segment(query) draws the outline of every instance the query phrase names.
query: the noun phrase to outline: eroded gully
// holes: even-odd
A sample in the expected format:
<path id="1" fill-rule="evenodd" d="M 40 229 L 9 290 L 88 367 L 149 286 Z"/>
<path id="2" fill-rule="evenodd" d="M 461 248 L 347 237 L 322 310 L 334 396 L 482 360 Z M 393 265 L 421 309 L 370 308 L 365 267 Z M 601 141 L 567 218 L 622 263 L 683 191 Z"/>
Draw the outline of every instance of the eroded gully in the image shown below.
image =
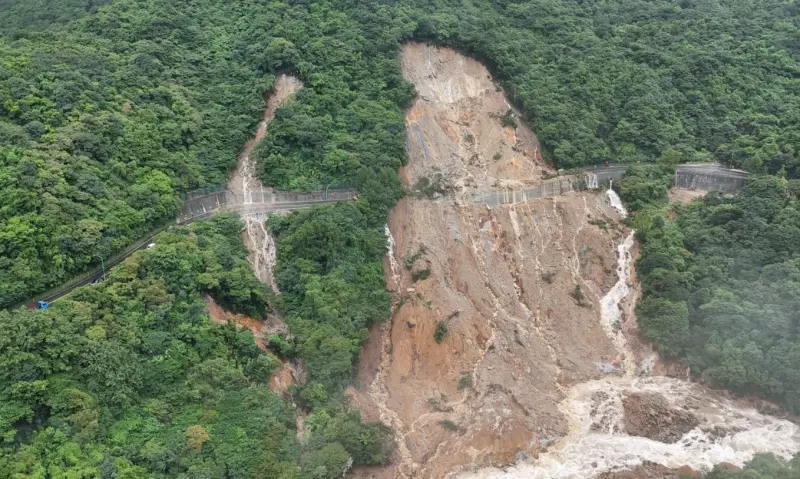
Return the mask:
<path id="1" fill-rule="evenodd" d="M 602 299 L 601 318 L 605 330 L 626 362 L 623 375 L 585 382 L 569 388 L 559 408 L 569 421 L 569 433 L 555 446 L 535 460 L 522 462 L 505 469 L 488 468 L 459 474 L 460 479 L 544 479 L 591 478 L 608 471 L 616 471 L 635 467 L 647 461 L 673 468 L 688 466 L 697 471 L 708 471 L 716 464 L 725 462 L 740 466 L 757 453 L 770 452 L 787 459 L 800 450 L 800 433 L 796 424 L 741 407 L 711 391 L 689 381 L 665 377 L 638 377 L 634 356 L 620 327 L 621 317 L 620 303 L 632 292 L 629 284 L 634 238 L 632 231 L 617 247 L 617 282 Z M 662 395 L 671 405 L 692 410 L 700 419 L 700 424 L 686 433 L 676 442 L 671 444 L 626 434 L 622 397 L 633 393 L 653 393 Z M 611 205 L 624 217 L 627 213 L 615 192 L 608 190 L 606 194 Z"/>
<path id="2" fill-rule="evenodd" d="M 228 184 L 228 189 L 238 195 L 243 195 L 245 204 L 254 202 L 254 198 L 263 193 L 270 192 L 259 180 L 255 171 L 255 164 L 251 159 L 252 150 L 262 141 L 266 134 L 268 125 L 274 117 L 277 109 L 288 101 L 294 93 L 302 87 L 300 81 L 294 77 L 286 75 L 281 75 L 276 78 L 272 93 L 269 97 L 262 121 L 258 124 L 255 136 L 247 142 L 239 155 L 237 165 L 231 173 Z M 244 218 L 245 226 L 242 237 L 248 251 L 248 260 L 257 278 L 261 281 L 270 285 L 274 291 L 278 292 L 272 272 L 274 267 L 276 250 L 273 239 L 267 230 L 262 220 L 257 218 Z"/>

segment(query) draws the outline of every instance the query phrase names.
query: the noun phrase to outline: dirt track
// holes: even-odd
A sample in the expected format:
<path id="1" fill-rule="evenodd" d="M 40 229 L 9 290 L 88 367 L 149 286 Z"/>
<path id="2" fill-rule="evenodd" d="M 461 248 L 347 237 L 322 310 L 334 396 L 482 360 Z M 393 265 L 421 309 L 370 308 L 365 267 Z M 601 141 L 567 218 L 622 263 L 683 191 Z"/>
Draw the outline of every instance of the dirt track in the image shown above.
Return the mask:
<path id="1" fill-rule="evenodd" d="M 599 300 L 615 282 L 615 247 L 624 232 L 604 195 L 587 192 L 492 209 L 465 201 L 466 194 L 494 187 L 537 183 L 549 169 L 541 160 L 534 134 L 523 127 L 503 127 L 501 121 L 509 106 L 483 66 L 450 50 L 410 43 L 403 50 L 401 59 L 405 76 L 414 83 L 420 95 L 407 114 L 408 166 L 401 172 L 409 187 L 440 172 L 458 198 L 453 205 L 421 198 L 402 199 L 390 216 L 389 227 L 396 243 L 394 271 L 387 260 L 387 281 L 396 294 L 397 308 L 390 324 L 375 329 L 361 356 L 359 389 L 350 394 L 368 412 L 395 428 L 399 448 L 393 466 L 378 470 L 356 470 L 354 477 L 442 477 L 465 466 L 510 463 L 523 456 L 533 455 L 568 432 L 567 420 L 557 408 L 568 386 L 614 371 L 621 360 L 600 324 Z M 446 323 L 449 331 L 440 344 L 433 340 L 438 321 Z M 430 277 L 414 281 L 426 268 Z"/>

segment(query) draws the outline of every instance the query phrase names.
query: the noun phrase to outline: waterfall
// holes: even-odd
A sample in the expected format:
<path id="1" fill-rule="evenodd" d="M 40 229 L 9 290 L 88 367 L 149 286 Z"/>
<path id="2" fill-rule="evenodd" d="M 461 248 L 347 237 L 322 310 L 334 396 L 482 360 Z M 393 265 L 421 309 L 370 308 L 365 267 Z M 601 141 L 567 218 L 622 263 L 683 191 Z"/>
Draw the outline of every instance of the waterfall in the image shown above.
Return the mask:
<path id="1" fill-rule="evenodd" d="M 395 287 L 399 287 L 400 279 L 399 266 L 395 257 L 395 250 L 396 244 L 388 224 L 385 224 L 385 233 L 387 240 L 387 256 L 389 260 L 392 279 Z"/>
<path id="2" fill-rule="evenodd" d="M 559 409 L 567 418 L 570 426 L 567 436 L 535 460 L 524 460 L 505 470 L 490 468 L 457 475 L 459 479 L 586 479 L 596 477 L 602 473 L 635 467 L 647 461 L 673 468 L 688 466 L 695 470 L 706 472 L 722 461 L 741 466 L 757 453 L 771 452 L 787 460 L 800 450 L 800 428 L 791 422 L 760 414 L 753 409 L 738 406 L 715 391 L 706 389 L 687 380 L 663 377 L 636 377 L 634 357 L 619 326 L 621 319 L 620 303 L 630 292 L 629 282 L 632 258 L 630 250 L 634 243 L 634 233 L 630 232 L 617 247 L 617 282 L 601 301 L 601 321 L 605 331 L 624 360 L 624 376 L 608 376 L 572 386 L 567 393 L 567 398 L 559 404 Z M 699 425 L 687 432 L 675 443 L 666 443 L 626 434 L 622 398 L 635 393 L 661 394 L 672 407 L 691 411 L 699 420 Z M 607 193 L 612 205 L 624 219 L 627 212 L 615 192 L 610 188 Z"/>
<path id="3" fill-rule="evenodd" d="M 620 198 L 617 194 L 612 188 L 613 179 L 611 180 L 608 189 L 606 193 L 608 197 L 610 204 L 613 209 L 617 211 L 621 218 L 624 219 L 628 216 L 628 213 L 622 202 Z"/>
<path id="4" fill-rule="evenodd" d="M 599 187 L 599 181 L 597 175 L 593 173 L 587 173 L 585 176 L 585 183 L 587 188 L 590 189 L 598 189 Z"/>
<path id="5" fill-rule="evenodd" d="M 245 218 L 245 229 L 243 232 L 243 238 L 249 252 L 248 259 L 251 265 L 253 271 L 259 280 L 270 285 L 275 293 L 279 293 L 278 289 L 274 279 L 273 271 L 276 260 L 276 247 L 273 239 L 266 227 L 265 222 L 257 218 Z"/>

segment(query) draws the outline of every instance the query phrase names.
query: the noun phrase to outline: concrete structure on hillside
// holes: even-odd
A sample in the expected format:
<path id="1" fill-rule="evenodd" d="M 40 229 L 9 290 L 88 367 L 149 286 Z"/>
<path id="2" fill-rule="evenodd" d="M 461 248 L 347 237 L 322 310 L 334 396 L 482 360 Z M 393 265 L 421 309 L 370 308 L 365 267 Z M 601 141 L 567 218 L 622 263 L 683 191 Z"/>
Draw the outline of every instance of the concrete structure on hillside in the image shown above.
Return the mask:
<path id="1" fill-rule="evenodd" d="M 588 168 L 581 174 L 560 177 L 535 185 L 520 188 L 499 190 L 476 193 L 473 197 L 473 202 L 494 206 L 505 204 L 523 203 L 533 199 L 557 196 L 576 190 L 607 188 L 611 182 L 620 180 L 631 165 L 610 165 Z M 719 165 L 706 164 L 702 165 L 679 165 L 675 173 L 675 187 L 706 191 L 719 191 L 732 194 L 738 193 L 747 183 L 749 174 L 741 170 L 730 169 Z"/>
<path id="2" fill-rule="evenodd" d="M 333 190 L 304 193 L 279 192 L 266 188 L 262 190 L 251 191 L 246 195 L 236 194 L 227 190 L 186 199 L 178 219 L 179 223 L 205 218 L 220 212 L 231 212 L 239 214 L 244 217 L 263 216 L 271 212 L 298 209 L 319 204 L 334 203 L 338 201 L 354 199 L 357 195 L 356 190 Z"/>

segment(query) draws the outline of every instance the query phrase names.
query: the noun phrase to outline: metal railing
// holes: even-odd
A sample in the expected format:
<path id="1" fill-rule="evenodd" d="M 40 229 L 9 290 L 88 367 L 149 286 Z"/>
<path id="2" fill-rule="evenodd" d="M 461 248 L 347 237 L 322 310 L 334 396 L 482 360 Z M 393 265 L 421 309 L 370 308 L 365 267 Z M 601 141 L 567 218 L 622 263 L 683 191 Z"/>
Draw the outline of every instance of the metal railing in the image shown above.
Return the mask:
<path id="1" fill-rule="evenodd" d="M 179 222 L 183 222 L 191 219 L 211 216 L 217 212 L 224 211 L 243 213 L 261 213 L 289 208 L 294 209 L 308 205 L 329 203 L 354 199 L 358 193 L 352 189 L 331 189 L 301 193 L 275 191 L 271 189 L 264 188 L 250 191 L 246 194 L 237 194 L 227 190 L 198 197 L 185 201 L 179 217 Z"/>
<path id="2" fill-rule="evenodd" d="M 559 196 L 576 190 L 607 188 L 610 183 L 623 177 L 630 165 L 610 165 L 608 166 L 591 168 L 571 175 L 555 178 L 539 184 L 518 188 L 510 188 L 478 193 L 473 196 L 473 201 L 491 206 L 524 202 L 534 199 Z M 717 165 L 681 165 L 676 168 L 675 177 L 675 187 L 686 188 L 708 191 L 719 191 L 732 194 L 739 193 L 745 186 L 749 178 L 748 173 L 738 170 L 733 170 Z"/>

